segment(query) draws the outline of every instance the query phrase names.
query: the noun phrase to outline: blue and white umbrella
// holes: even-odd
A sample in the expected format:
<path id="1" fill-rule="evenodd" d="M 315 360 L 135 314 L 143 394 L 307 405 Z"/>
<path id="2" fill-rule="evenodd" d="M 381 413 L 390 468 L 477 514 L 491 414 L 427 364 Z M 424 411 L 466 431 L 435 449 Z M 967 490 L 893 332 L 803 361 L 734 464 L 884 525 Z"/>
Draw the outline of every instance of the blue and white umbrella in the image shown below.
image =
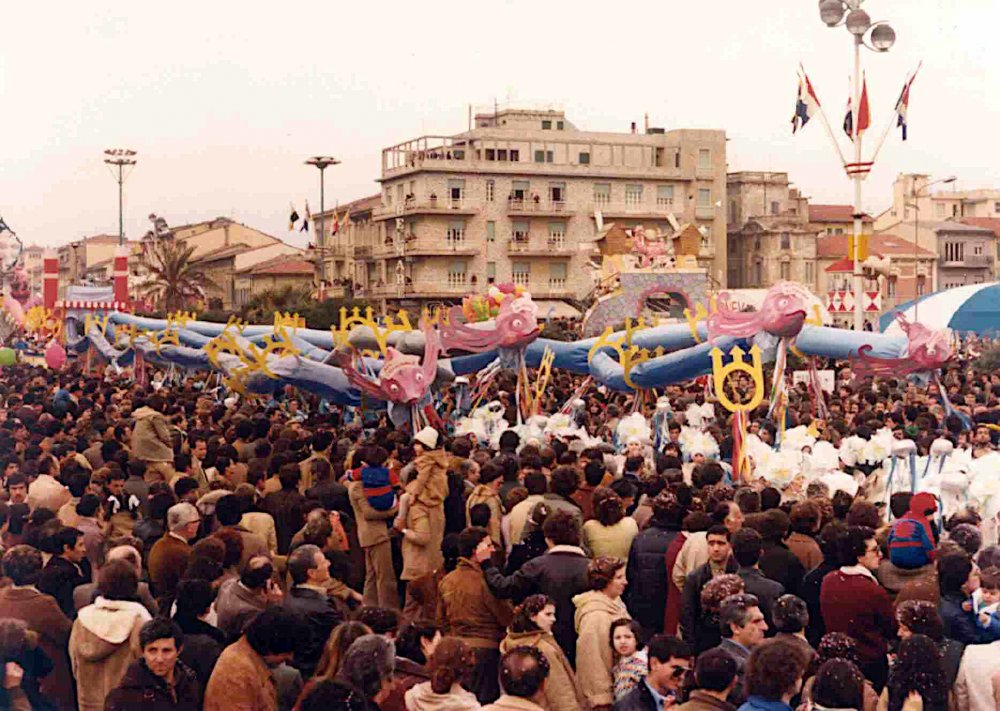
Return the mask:
<path id="1" fill-rule="evenodd" d="M 896 319 L 896 313 L 901 313 L 911 322 L 917 321 L 932 329 L 950 328 L 959 333 L 975 333 L 979 335 L 1000 335 L 1000 281 L 962 286 L 936 292 L 902 304 L 888 312 L 880 318 L 880 331 L 889 334 L 903 334 Z M 914 308 L 917 304 L 919 320 L 914 317 Z"/>

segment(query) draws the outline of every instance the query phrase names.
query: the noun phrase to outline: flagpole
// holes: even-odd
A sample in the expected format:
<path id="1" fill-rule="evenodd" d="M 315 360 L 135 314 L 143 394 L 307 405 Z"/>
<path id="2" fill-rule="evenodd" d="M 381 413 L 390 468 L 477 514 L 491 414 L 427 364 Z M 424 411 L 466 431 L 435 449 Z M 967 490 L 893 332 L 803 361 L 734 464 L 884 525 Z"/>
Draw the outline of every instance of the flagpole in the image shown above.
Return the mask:
<path id="1" fill-rule="evenodd" d="M 854 183 L 853 228 L 854 235 L 852 260 L 853 264 L 853 289 L 854 293 L 853 316 L 854 330 L 859 333 L 863 331 L 864 318 L 863 314 L 864 302 L 862 293 L 863 283 L 861 264 L 861 238 L 863 227 L 862 182 L 865 174 L 859 168 L 862 161 L 862 133 L 859 129 L 859 122 L 861 103 L 861 54 L 862 36 L 854 34 L 854 83 L 852 113 L 852 126 L 855 170 L 852 176 Z"/>
<path id="2" fill-rule="evenodd" d="M 820 117 L 825 128 L 827 134 L 845 170 L 847 162 L 843 153 L 836 139 L 829 122 L 822 104 L 817 99 L 817 105 L 819 109 Z M 809 82 L 807 74 L 801 62 L 800 63 L 800 69 L 802 73 L 802 78 L 806 83 L 806 87 L 812 87 L 811 82 Z"/>

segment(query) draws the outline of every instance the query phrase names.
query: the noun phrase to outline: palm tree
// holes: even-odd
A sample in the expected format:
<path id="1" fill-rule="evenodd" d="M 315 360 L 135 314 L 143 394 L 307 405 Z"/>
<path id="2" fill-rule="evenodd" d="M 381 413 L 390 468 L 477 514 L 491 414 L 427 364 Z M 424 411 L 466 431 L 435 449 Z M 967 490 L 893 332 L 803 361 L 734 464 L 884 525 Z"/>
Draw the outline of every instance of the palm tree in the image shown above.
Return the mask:
<path id="1" fill-rule="evenodd" d="M 287 285 L 283 287 L 264 290 L 253 295 L 242 308 L 241 317 L 249 323 L 264 323 L 272 319 L 274 313 L 278 311 L 285 312 L 296 312 L 311 305 L 311 289 Z"/>
<path id="2" fill-rule="evenodd" d="M 150 299 L 158 310 L 170 312 L 190 307 L 195 302 L 204 298 L 205 288 L 215 286 L 204 272 L 204 266 L 191 258 L 196 247 L 171 239 L 158 239 L 147 243 L 140 261 L 148 273 L 146 280 L 139 287 L 140 296 Z"/>

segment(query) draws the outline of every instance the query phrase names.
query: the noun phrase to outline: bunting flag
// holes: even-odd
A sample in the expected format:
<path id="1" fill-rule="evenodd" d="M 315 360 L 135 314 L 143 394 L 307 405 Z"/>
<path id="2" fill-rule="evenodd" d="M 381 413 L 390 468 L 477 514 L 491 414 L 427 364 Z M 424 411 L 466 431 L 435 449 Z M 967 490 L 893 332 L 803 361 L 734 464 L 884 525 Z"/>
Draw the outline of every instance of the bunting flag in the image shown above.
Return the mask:
<path id="1" fill-rule="evenodd" d="M 306 201 L 304 211 L 305 215 L 303 219 L 302 224 L 299 231 L 301 232 L 303 231 L 308 232 L 311 215 L 308 204 L 308 201 Z"/>
<path id="2" fill-rule="evenodd" d="M 300 217 L 292 203 L 290 203 L 290 209 L 289 224 L 288 231 L 293 231 L 295 228 L 295 224 L 299 221 Z"/>
<path id="3" fill-rule="evenodd" d="M 911 86 L 922 65 L 921 64 L 909 79 L 905 83 L 898 100 L 895 109 L 897 117 L 897 125 L 901 130 L 902 140 L 907 141 L 908 116 L 908 106 Z"/>
<path id="4" fill-rule="evenodd" d="M 803 75 L 799 79 L 798 91 L 794 115 L 791 121 L 793 135 L 799 130 L 804 127 L 813 116 L 819 112 L 820 108 L 820 103 L 806 74 L 803 71 Z"/>
<path id="5" fill-rule="evenodd" d="M 351 224 L 350 212 L 348 208 L 345 212 L 344 219 L 342 227 L 345 228 L 349 228 Z"/>
<path id="6" fill-rule="evenodd" d="M 852 101 L 850 97 L 848 100 L 847 112 L 844 119 L 843 128 L 848 137 L 853 141 L 856 136 L 860 136 L 869 128 L 871 120 L 869 104 L 867 92 L 866 80 L 863 76 L 862 90 L 858 108 L 857 127 L 854 127 L 854 117 L 852 109 Z"/>

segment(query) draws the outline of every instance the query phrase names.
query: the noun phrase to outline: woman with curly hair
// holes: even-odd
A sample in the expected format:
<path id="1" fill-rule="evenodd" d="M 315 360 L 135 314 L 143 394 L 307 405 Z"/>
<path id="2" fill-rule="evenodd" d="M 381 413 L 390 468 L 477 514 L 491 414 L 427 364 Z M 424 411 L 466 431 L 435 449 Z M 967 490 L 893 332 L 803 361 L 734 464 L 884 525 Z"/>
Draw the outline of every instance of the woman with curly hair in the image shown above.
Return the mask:
<path id="1" fill-rule="evenodd" d="M 625 509 L 622 499 L 615 493 L 609 491 L 600 495 L 595 491 L 594 506 L 595 519 L 585 522 L 583 528 L 585 546 L 591 551 L 591 557 L 608 556 L 627 560 L 634 539 L 638 533 L 638 526 L 634 518 L 625 516 Z"/>
<path id="2" fill-rule="evenodd" d="M 610 625 L 619 618 L 632 618 L 621 598 L 627 583 L 624 560 L 610 557 L 599 557 L 591 561 L 587 572 L 589 591 L 576 595 L 573 599 L 576 609 L 573 622 L 578 635 L 576 650 L 577 674 L 585 697 L 595 711 L 610 709 L 613 703 L 613 656 L 610 641 Z"/>
<path id="3" fill-rule="evenodd" d="M 427 668 L 430 674 L 430 680 L 416 685 L 407 691 L 405 695 L 406 708 L 410 711 L 473 711 L 481 708 L 475 694 L 463 688 L 461 683 L 465 675 L 471 670 L 475 663 L 472 651 L 466 643 L 456 637 L 444 637 L 437 645 L 428 662 Z"/>
<path id="4" fill-rule="evenodd" d="M 585 706 L 584 696 L 575 674 L 565 654 L 553 636 L 552 631 L 556 618 L 555 602 L 549 596 L 536 594 L 528 597 L 516 608 L 505 638 L 501 642 L 499 651 L 503 654 L 516 647 L 532 647 L 537 649 L 548 659 L 550 670 L 544 688 L 545 704 L 550 711 L 575 711 Z"/>
<path id="5" fill-rule="evenodd" d="M 722 640 L 719 623 L 719 613 L 722 602 L 727 597 L 745 592 L 745 583 L 737 574 L 726 573 L 713 578 L 702 587 L 700 594 L 701 613 L 695 621 L 694 630 L 694 644 L 697 654 L 719 645 Z"/>
<path id="6" fill-rule="evenodd" d="M 817 649 L 817 655 L 814 663 L 818 669 L 830 660 L 841 660 L 849 662 L 857 668 L 858 664 L 857 645 L 853 638 L 843 633 L 828 633 L 822 637 Z M 876 711 L 879 700 L 878 695 L 868 680 L 864 678 L 861 711 Z M 804 703 L 812 698 L 813 689 L 817 681 L 816 677 L 811 677 L 804 683 L 801 699 Z"/>
<path id="7" fill-rule="evenodd" d="M 926 635 L 914 634 L 900 642 L 897 657 L 891 668 L 885 689 L 880 700 L 880 708 L 885 708 L 889 711 L 900 711 L 905 708 L 908 701 L 914 692 L 920 695 L 923 711 L 947 711 L 949 689 L 937 643 Z"/>
<path id="8" fill-rule="evenodd" d="M 956 681 L 965 646 L 958 641 L 944 637 L 944 626 L 937 606 L 933 603 L 922 600 L 907 600 L 898 605 L 896 612 L 898 627 L 898 636 L 903 640 L 915 634 L 926 635 L 936 643 L 940 652 L 948 686 L 952 687 Z"/>

